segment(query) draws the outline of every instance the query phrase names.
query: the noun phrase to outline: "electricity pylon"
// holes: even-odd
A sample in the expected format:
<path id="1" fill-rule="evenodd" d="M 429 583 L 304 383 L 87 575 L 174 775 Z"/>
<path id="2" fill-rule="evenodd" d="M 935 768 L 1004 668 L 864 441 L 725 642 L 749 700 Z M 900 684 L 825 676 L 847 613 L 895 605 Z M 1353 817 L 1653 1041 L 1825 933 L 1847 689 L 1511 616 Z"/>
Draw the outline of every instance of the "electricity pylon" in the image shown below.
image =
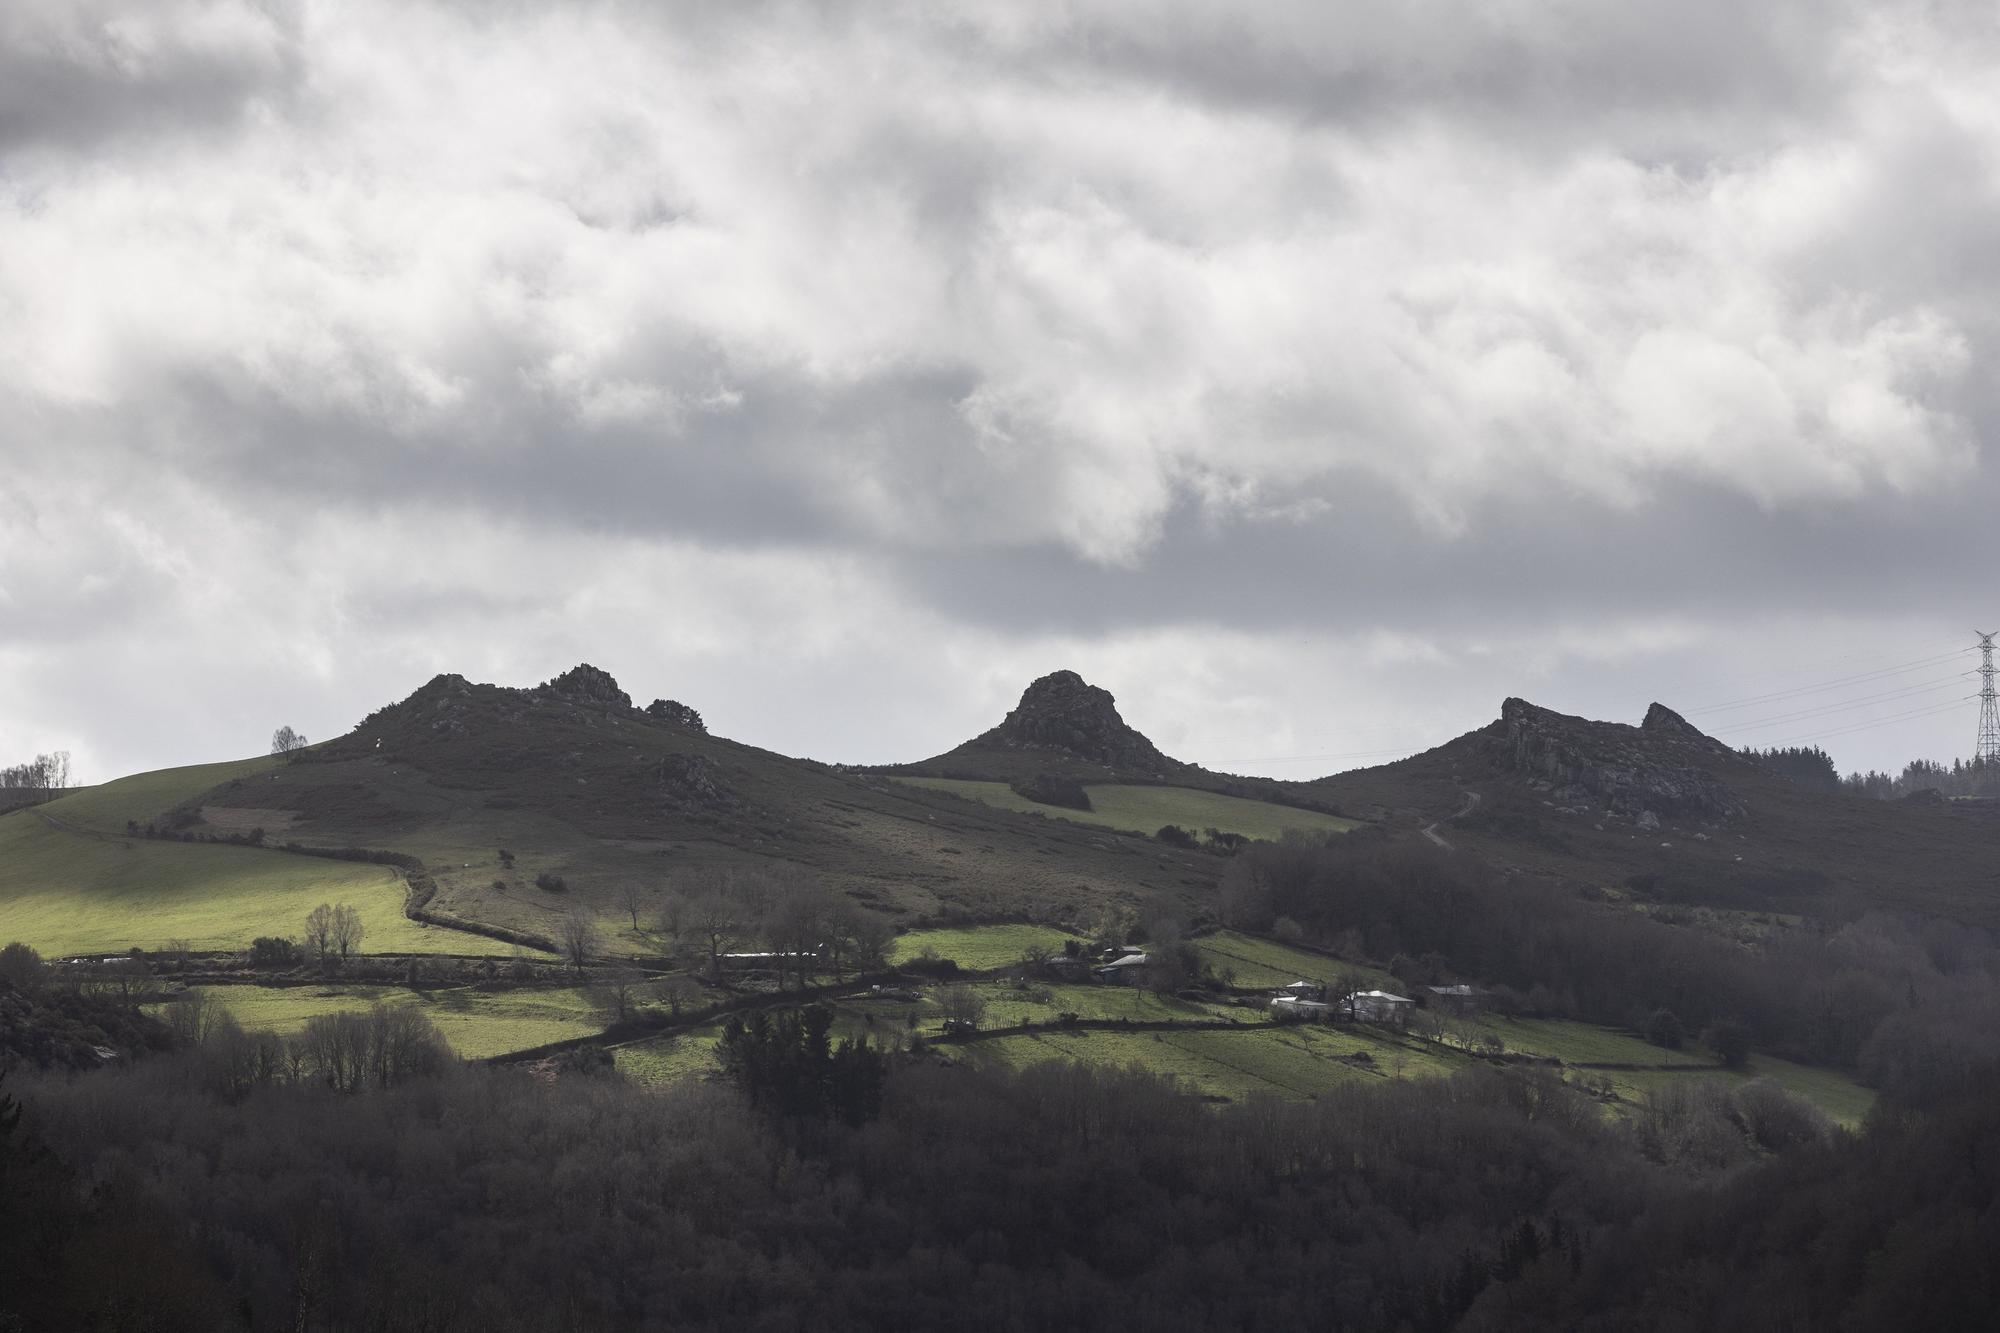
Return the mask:
<path id="1" fill-rule="evenodd" d="M 1994 661 L 1995 639 L 2000 631 L 1990 632 L 1976 632 L 1981 640 L 1982 665 L 1979 669 L 1982 684 L 1979 696 L 1981 707 L 1975 761 L 1982 765 L 2000 764 L 2000 693 L 1996 693 L 1995 679 L 1996 669 Z"/>

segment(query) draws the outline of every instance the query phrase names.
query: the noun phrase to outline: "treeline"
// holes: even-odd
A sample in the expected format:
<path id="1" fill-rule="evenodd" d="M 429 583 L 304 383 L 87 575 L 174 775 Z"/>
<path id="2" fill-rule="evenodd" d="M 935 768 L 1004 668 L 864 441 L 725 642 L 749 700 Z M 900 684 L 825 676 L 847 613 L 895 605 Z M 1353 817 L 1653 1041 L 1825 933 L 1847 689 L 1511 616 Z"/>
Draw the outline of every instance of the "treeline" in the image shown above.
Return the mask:
<path id="1" fill-rule="evenodd" d="M 1353 834 L 1327 839 L 1294 838 L 1244 848 L 1225 874 L 1217 906 L 1226 922 L 1250 929 L 1296 932 L 1349 956 L 1391 960 L 1391 970 L 1413 984 L 1464 979 L 1501 987 L 1504 1001 L 1527 1012 L 1580 1018 L 1643 1030 L 1665 1009 L 1691 1034 L 1731 1021 L 1747 1024 L 1757 1047 L 1819 1064 L 1858 1067 L 1885 1090 L 1951 1078 L 1967 1052 L 2000 1051 L 2000 946 L 1988 932 L 1949 922 L 1878 913 L 1845 924 L 1817 923 L 1777 929 L 1756 949 L 1700 930 L 1668 925 L 1627 906 L 1587 902 L 1555 886 L 1501 874 L 1466 853 Z"/>
<path id="2" fill-rule="evenodd" d="M 1830 755 L 1815 746 L 1759 749 L 1746 746 L 1740 751 L 1743 755 L 1759 762 L 1793 782 L 1810 789 L 1831 793 L 1843 790 L 1843 780 Z"/>
<path id="3" fill-rule="evenodd" d="M 268 1086 L 232 1096 L 199 1075 L 200 1060 L 178 1058 L 80 1080 L 26 1085 L 32 1129 L 80 1179 L 116 1168 L 134 1195 L 122 1205 L 157 1220 L 159 1273 L 121 1273 L 117 1296 L 150 1305 L 144 1327 L 364 1329 L 1030 1329 L 1085 1326 L 1112 1309 L 1125 1327 L 1187 1330 L 1257 1326 L 1446 1329 L 1494 1285 L 1521 1281 L 1541 1263 L 1581 1263 L 1600 1231 L 1671 1178 L 1604 1122 L 1593 1103 L 1545 1077 L 1485 1070 L 1431 1083 L 1332 1091 L 1317 1104 L 1209 1108 L 1149 1076 L 1049 1065 L 1016 1077 L 914 1063 L 892 1077 L 866 1124 L 757 1115 L 735 1086 L 687 1084 L 648 1094 L 606 1078 L 535 1079 L 501 1071 L 451 1071 L 354 1097 L 319 1083 Z M 82 1326 L 94 1309 L 35 1307 L 52 1292 L 73 1292 L 59 1254 L 40 1282 L 13 1289 L 28 1327 Z M 19 1244 L 7 1217 L 0 1248 Z"/>
<path id="4" fill-rule="evenodd" d="M 1823 792 L 1841 792 L 1880 799 L 1899 799 L 1932 789 L 1947 797 L 2000 797 L 2000 764 L 1954 759 L 1949 766 L 1931 760 L 1912 760 L 1896 775 L 1873 770 L 1840 775 L 1830 755 L 1815 746 L 1759 749 L 1748 746 L 1739 751 L 1799 785 Z"/>
<path id="5" fill-rule="evenodd" d="M 1052 1063 L 1015 1075 L 904 1059 L 854 1115 L 824 1094 L 833 1064 L 805 1027 L 771 1028 L 737 1059 L 745 1083 L 687 1083 L 648 1092 L 609 1077 L 447 1067 L 343 1085 L 327 1075 L 231 1086 L 201 1037 L 185 1053 L 86 1077 L 12 1080 L 28 1114 L 0 1104 L 0 1318 L 30 1328 L 428 1330 L 821 1328 L 1019 1330 L 1118 1324 L 1151 1331 L 1294 1326 L 1441 1333 L 1444 1329 L 1973 1328 L 1992 1310 L 1996 1178 L 1972 1165 L 2000 1154 L 2000 1088 L 1989 1065 L 1961 1097 L 1883 1117 L 1855 1142 L 1765 1084 L 1657 1097 L 1624 1125 L 1546 1072 L 1480 1067 L 1447 1078 L 1331 1086 L 1311 1102 L 1208 1106 L 1147 1075 Z"/>
<path id="6" fill-rule="evenodd" d="M 39 799 L 47 799 L 57 792 L 67 788 L 70 782 L 70 753 L 61 750 L 37 755 L 32 761 L 0 767 L 0 789 L 12 789 L 37 795 Z"/>
<path id="7" fill-rule="evenodd" d="M 1911 761 L 1895 776 L 1876 771 L 1851 773 L 1842 780 L 1842 789 L 1852 794 L 1887 799 L 1907 797 L 1928 790 L 1935 790 L 1944 796 L 1982 798 L 2000 796 L 2000 764 L 1954 759 L 1949 767 L 1937 762 L 1922 759 Z"/>

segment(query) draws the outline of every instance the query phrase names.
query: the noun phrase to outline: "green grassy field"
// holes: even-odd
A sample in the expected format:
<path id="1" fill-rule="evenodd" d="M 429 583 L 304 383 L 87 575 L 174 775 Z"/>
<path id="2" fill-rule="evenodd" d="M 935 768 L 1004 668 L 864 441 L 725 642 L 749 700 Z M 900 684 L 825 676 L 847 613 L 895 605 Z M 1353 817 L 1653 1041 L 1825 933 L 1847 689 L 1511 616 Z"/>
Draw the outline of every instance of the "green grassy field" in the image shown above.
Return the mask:
<path id="1" fill-rule="evenodd" d="M 1335 959 L 1272 941 L 1225 930 L 1194 939 L 1193 944 L 1203 959 L 1219 975 L 1233 973 L 1233 984 L 1243 987 L 1277 987 L 1299 980 L 1328 984 L 1346 975 L 1360 976 L 1369 986 L 1401 993 L 1399 980 L 1380 970 Z"/>
<path id="2" fill-rule="evenodd" d="M 1195 1003 L 1134 988 L 1083 984 L 1043 986 L 1024 991 L 1006 983 L 988 982 L 969 986 L 988 1003 L 980 1025 L 988 1030 L 1030 1023 L 1054 1023 L 1065 1012 L 1090 1020 L 1129 1020 L 1138 1022 L 1232 1018 L 1261 1023 L 1264 1015 L 1240 1007 Z M 876 1038 L 884 1034 L 900 1037 L 912 1030 L 933 1036 L 941 1030 L 943 1019 L 938 987 L 925 987 L 921 1001 L 857 998 L 835 1001 L 836 1035 Z M 917 1021 L 913 1030 L 907 1021 L 913 1014 Z M 1046 1001 L 1030 997 L 1046 993 Z"/>
<path id="3" fill-rule="evenodd" d="M 1470 1030 L 1490 1032 L 1499 1037 L 1508 1051 L 1557 1058 L 1568 1064 L 1596 1064 L 1613 1063 L 1658 1065 L 1712 1066 L 1716 1061 L 1710 1053 L 1695 1049 L 1670 1050 L 1651 1044 L 1634 1035 L 1579 1022 L 1490 1016 L 1462 1025 Z"/>
<path id="4" fill-rule="evenodd" d="M 1291 828 L 1313 832 L 1347 832 L 1358 822 L 1316 812 L 1185 788 L 1118 784 L 1097 784 L 1086 786 L 1094 809 L 1083 811 L 1041 804 L 1015 794 L 1006 783 L 934 778 L 902 777 L 899 782 L 953 794 L 1000 808 L 1150 835 L 1170 823 L 1199 832 L 1209 828 L 1272 841 Z"/>
<path id="5" fill-rule="evenodd" d="M 271 987 L 236 985 L 202 987 L 248 1030 L 268 1030 L 288 1035 L 301 1029 L 310 1018 L 322 1014 L 366 1010 L 376 1003 L 414 1006 L 426 1012 L 461 1058 L 480 1059 L 598 1032 L 603 1029 L 584 994 L 576 989 L 534 989 L 483 991 L 466 987 L 418 992 L 403 987 L 335 984 L 327 986 Z"/>
<path id="6" fill-rule="evenodd" d="M 1059 953 L 1070 934 L 1059 929 L 1032 925 L 1006 924 L 959 929 L 936 929 L 912 931 L 896 938 L 890 950 L 890 962 L 899 964 L 915 959 L 927 948 L 939 957 L 955 960 L 963 969 L 986 970 L 1020 962 L 1026 950 L 1037 944 Z"/>
<path id="7" fill-rule="evenodd" d="M 953 1057 L 977 1065 L 993 1064 L 1016 1069 L 1051 1059 L 1143 1069 L 1178 1079 L 1189 1091 L 1238 1101 L 1260 1092 L 1299 1100 L 1341 1083 L 1439 1075 L 1463 1066 L 1467 1059 L 1369 1029 L 1337 1029 L 1299 1025 L 1261 1025 L 1236 1031 L 1142 1032 L 1095 1031 L 1008 1036 L 949 1049 Z M 1349 1058 L 1365 1052 L 1369 1060 L 1362 1064 Z"/>
<path id="8" fill-rule="evenodd" d="M 1763 1077 L 1816 1106 L 1838 1125 L 1858 1130 L 1875 1101 L 1876 1094 L 1838 1071 L 1795 1064 L 1769 1055 L 1754 1055 L 1746 1069 L 1739 1071 L 1703 1070 L 1680 1073 L 1669 1071 L 1620 1071 L 1605 1075 L 1618 1095 L 1634 1106 L 1641 1104 L 1648 1092 L 1669 1082 L 1690 1079 L 1708 1079 L 1738 1082 Z"/>
<path id="9" fill-rule="evenodd" d="M 128 821 L 145 824 L 173 807 L 228 781 L 241 780 L 254 792 L 251 780 L 285 762 L 277 756 L 262 756 L 249 759 L 161 770 L 118 779 L 53 801 L 41 808 L 65 822 L 103 831 L 122 833 Z M 254 805 L 254 799 L 247 794 L 241 804 Z"/>
<path id="10" fill-rule="evenodd" d="M 649 1038 L 613 1047 L 614 1062 L 618 1071 L 637 1083 L 655 1085 L 707 1074 L 717 1069 L 715 1049 L 721 1035 L 722 1024 L 714 1023 L 682 1033 Z"/>
<path id="11" fill-rule="evenodd" d="M 260 935 L 300 936 L 304 916 L 320 902 L 350 903 L 362 914 L 366 952 L 507 953 L 510 946 L 473 935 L 423 926 L 404 917 L 402 879 L 384 867 L 300 857 L 250 848 L 87 836 L 50 827 L 29 810 L 0 817 L 0 941 L 21 940 L 48 955 L 121 952 L 132 946 L 155 950 L 178 938 L 197 950 L 241 949 Z"/>

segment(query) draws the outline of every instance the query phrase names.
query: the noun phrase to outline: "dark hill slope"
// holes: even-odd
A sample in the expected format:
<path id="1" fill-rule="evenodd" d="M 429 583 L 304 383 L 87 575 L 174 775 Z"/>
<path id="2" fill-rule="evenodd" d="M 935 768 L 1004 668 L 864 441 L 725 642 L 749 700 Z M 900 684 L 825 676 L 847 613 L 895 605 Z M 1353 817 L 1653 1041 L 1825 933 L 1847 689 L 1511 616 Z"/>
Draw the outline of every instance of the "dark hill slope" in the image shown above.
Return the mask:
<path id="1" fill-rule="evenodd" d="M 664 702 L 639 710 L 608 674 L 585 665 L 533 689 L 511 689 L 443 675 L 340 736 L 269 772 L 224 785 L 187 804 L 211 828 L 262 826 L 271 841 L 394 849 L 421 857 L 440 883 L 437 907 L 472 920 L 544 933 L 579 900 L 610 916 L 620 883 L 637 880 L 647 897 L 716 869 L 809 869 L 858 901 L 894 917 L 956 913 L 1074 920 L 1104 901 L 1131 902 L 1161 893 L 1207 896 L 1221 863 L 1133 838 L 1004 811 L 806 760 L 789 758 L 708 734 L 691 708 Z M 564 877 L 560 893 L 535 887 L 542 872 Z M 499 862 L 501 847 L 515 854 L 512 867 Z"/>
<path id="2" fill-rule="evenodd" d="M 1655 703 L 1638 726 L 1578 719 L 1510 698 L 1493 724 L 1407 760 L 1317 780 L 1310 788 L 1357 814 L 1375 813 L 1406 834 L 1436 822 L 1439 836 L 1503 863 L 1645 901 L 1763 910 L 1848 912 L 1881 905 L 2000 926 L 2000 806 L 1987 802 L 1884 802 L 1806 789 L 1705 735 L 1671 710 Z M 1466 805 L 1468 791 L 1481 797 L 1472 811 L 1446 819 Z"/>
<path id="3" fill-rule="evenodd" d="M 1301 783 L 1219 773 L 1167 756 L 1119 714 L 1112 693 L 1089 683 L 1073 671 L 1059 670 L 1033 681 L 1001 723 L 969 741 L 930 759 L 871 770 L 884 774 L 1018 783 L 1043 776 L 1080 782 L 1176 786 L 1336 814 L 1349 813 L 1331 807 L 1325 795 Z"/>
<path id="4" fill-rule="evenodd" d="M 1147 782 L 1176 779 L 1193 771 L 1190 766 L 1162 754 L 1149 739 L 1124 721 L 1110 692 L 1085 681 L 1074 671 L 1060 670 L 1037 679 L 1027 687 L 1016 707 L 995 727 L 941 755 L 892 770 L 915 775 L 1009 781 L 1045 773 L 1089 781 Z"/>

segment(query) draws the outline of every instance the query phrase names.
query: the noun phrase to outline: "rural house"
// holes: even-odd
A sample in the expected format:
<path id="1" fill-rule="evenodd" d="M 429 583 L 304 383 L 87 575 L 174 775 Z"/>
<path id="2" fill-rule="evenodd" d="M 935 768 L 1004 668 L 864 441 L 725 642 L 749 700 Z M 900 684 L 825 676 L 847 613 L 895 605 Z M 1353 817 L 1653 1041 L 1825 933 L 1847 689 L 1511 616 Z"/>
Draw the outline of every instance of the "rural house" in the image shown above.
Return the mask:
<path id="1" fill-rule="evenodd" d="M 1281 992 L 1270 1001 L 1269 1008 L 1274 1019 L 1284 1021 L 1334 1022 L 1340 1016 L 1337 1006 L 1318 999 L 1300 997 Z"/>
<path id="2" fill-rule="evenodd" d="M 1425 988 L 1428 996 L 1428 1003 L 1441 1011 L 1462 1017 L 1477 1014 L 1485 1009 L 1488 998 L 1487 992 L 1465 984 L 1458 984 L 1450 986 L 1429 986 Z"/>
<path id="3" fill-rule="evenodd" d="M 1372 990 L 1358 993 L 1351 998 L 1355 1017 L 1359 1021 L 1379 1023 L 1400 1028 L 1407 1027 L 1410 1014 L 1416 1006 L 1413 999 L 1378 990 Z"/>

